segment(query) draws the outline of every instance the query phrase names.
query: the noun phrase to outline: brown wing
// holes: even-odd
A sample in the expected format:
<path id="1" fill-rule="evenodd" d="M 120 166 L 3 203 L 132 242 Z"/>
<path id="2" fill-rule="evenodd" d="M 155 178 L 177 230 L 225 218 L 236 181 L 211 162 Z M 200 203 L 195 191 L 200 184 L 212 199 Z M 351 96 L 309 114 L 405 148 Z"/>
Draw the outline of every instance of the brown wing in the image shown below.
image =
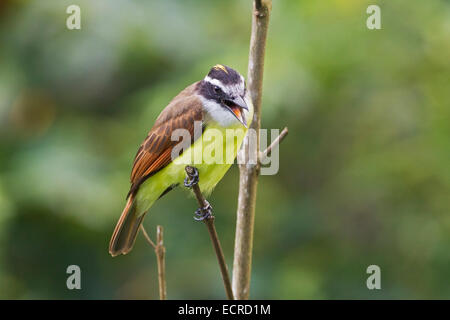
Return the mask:
<path id="1" fill-rule="evenodd" d="M 136 192 L 141 184 L 148 178 L 163 168 L 171 162 L 171 153 L 174 146 L 181 142 L 179 141 L 171 141 L 172 132 L 177 129 L 185 129 L 189 131 L 191 138 L 191 144 L 198 137 L 194 137 L 194 121 L 203 121 L 203 114 L 201 101 L 196 95 L 192 94 L 194 84 L 184 90 L 165 108 L 157 119 L 154 126 L 150 131 L 147 137 L 141 145 L 135 157 L 131 174 L 131 181 L 132 185 L 128 196 Z"/>

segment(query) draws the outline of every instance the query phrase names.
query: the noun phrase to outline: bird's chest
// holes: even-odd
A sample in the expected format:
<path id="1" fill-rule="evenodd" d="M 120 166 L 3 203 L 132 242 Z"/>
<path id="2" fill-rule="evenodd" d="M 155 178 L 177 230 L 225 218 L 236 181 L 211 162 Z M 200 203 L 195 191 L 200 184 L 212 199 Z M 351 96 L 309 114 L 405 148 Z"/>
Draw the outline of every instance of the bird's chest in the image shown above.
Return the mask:
<path id="1" fill-rule="evenodd" d="M 202 136 L 201 147 L 193 146 L 197 149 L 194 155 L 199 156 L 193 161 L 193 165 L 199 170 L 200 178 L 199 187 L 206 193 L 210 192 L 223 177 L 230 167 L 234 162 L 235 158 L 245 136 L 246 132 L 245 128 L 241 126 L 226 128 L 214 125 L 207 127 Z"/>
<path id="2" fill-rule="evenodd" d="M 183 152 L 181 156 L 174 160 L 174 163 L 170 171 L 177 174 L 177 180 L 184 179 L 184 168 L 187 164 L 196 167 L 199 171 L 200 179 L 199 186 L 204 193 L 209 193 L 222 178 L 233 163 L 247 131 L 243 126 L 235 126 L 226 128 L 213 124 L 209 124 L 206 128 L 200 138 L 196 140 L 190 148 Z"/>

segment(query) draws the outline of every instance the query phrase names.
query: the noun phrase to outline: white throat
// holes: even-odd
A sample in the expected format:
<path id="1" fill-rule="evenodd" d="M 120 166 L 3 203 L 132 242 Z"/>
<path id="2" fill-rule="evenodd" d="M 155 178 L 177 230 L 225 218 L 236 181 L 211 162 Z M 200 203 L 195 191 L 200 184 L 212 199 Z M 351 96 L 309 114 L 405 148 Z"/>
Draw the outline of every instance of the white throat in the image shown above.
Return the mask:
<path id="1" fill-rule="evenodd" d="M 206 120 L 207 122 L 211 121 L 221 126 L 226 128 L 240 126 L 245 129 L 245 128 L 237 118 L 228 110 L 215 101 L 209 100 L 201 96 L 200 96 L 203 106 L 206 112 Z M 247 121 L 247 126 L 249 127 L 251 123 L 253 116 L 253 105 L 250 99 L 248 93 L 244 99 L 249 109 L 250 110 L 242 110 L 243 113 Z"/>

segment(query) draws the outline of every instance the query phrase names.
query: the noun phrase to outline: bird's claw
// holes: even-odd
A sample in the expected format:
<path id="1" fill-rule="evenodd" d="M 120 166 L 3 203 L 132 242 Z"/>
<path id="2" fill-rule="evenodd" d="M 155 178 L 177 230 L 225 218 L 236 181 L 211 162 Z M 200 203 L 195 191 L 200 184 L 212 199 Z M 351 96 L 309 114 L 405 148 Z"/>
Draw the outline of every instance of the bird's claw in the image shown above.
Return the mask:
<path id="1" fill-rule="evenodd" d="M 199 180 L 199 174 L 198 170 L 194 167 L 192 168 L 193 172 L 187 176 L 184 180 L 184 186 L 188 188 L 192 188 L 194 185 L 198 184 Z"/>
<path id="2" fill-rule="evenodd" d="M 206 201 L 207 205 L 202 208 L 197 209 L 195 212 L 196 217 L 193 218 L 197 221 L 202 221 L 211 217 L 212 217 L 212 206 Z"/>

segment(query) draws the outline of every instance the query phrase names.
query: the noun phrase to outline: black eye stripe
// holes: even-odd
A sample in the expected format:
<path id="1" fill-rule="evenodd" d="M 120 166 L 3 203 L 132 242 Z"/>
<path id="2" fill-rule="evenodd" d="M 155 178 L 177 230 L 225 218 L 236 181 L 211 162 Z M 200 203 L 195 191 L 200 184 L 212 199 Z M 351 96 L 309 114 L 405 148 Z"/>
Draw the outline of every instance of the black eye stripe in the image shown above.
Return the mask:
<path id="1" fill-rule="evenodd" d="M 198 83 L 197 89 L 199 94 L 206 99 L 213 100 L 219 103 L 223 100 L 228 99 L 232 99 L 238 96 L 245 96 L 246 92 L 247 92 L 246 81 L 239 76 L 237 79 L 237 82 L 227 84 L 222 81 L 218 79 L 214 79 L 208 76 Z M 217 83 L 211 83 L 215 81 Z M 221 87 L 224 86 L 225 88 Z"/>

